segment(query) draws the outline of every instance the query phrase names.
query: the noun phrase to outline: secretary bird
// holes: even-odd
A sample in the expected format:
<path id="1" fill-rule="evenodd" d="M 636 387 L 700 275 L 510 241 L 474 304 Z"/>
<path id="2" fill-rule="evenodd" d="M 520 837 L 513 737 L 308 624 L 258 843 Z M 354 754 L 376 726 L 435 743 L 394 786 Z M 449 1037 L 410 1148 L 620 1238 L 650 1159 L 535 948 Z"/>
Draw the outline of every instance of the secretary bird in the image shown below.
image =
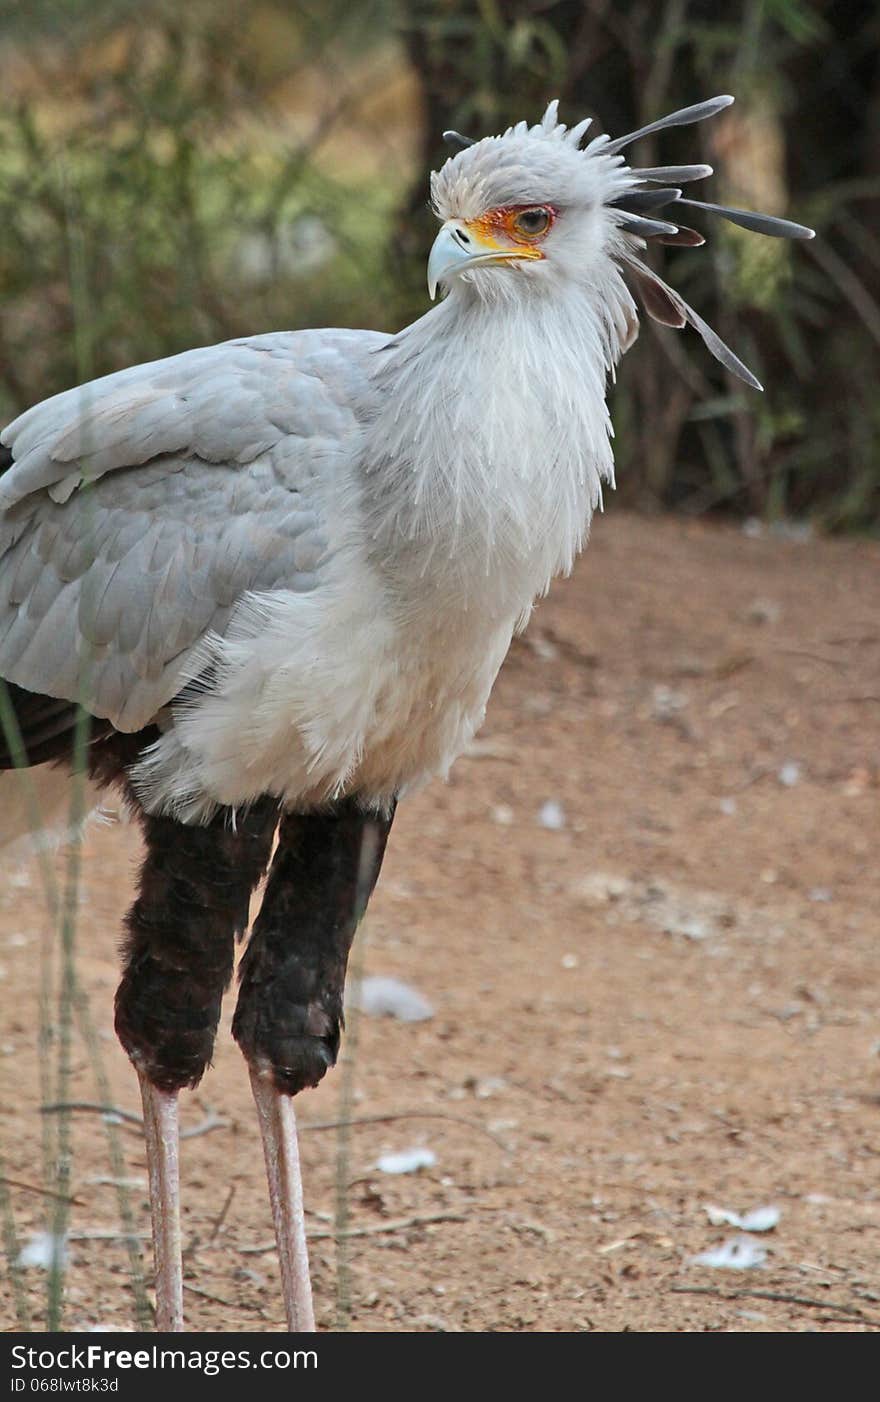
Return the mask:
<path id="1" fill-rule="evenodd" d="M 223 993 L 232 978 L 234 947 L 278 836 L 261 907 L 243 957 L 233 1032 L 247 1060 L 261 1128 L 289 1329 L 314 1328 L 292 1096 L 319 1081 L 338 1056 L 349 945 L 375 885 L 398 798 L 434 775 L 444 775 L 475 733 L 511 639 L 555 574 L 569 572 L 613 468 L 605 382 L 638 331 L 631 286 L 651 317 L 669 327 L 692 325 L 724 367 L 757 389 L 757 380 L 686 302 L 641 259 L 647 242 L 696 246 L 705 240 L 677 216 L 705 210 L 763 234 L 807 239 L 813 231 L 786 221 L 682 197 L 682 184 L 712 174 L 708 165 L 630 169 L 619 152 L 643 135 L 711 117 L 734 100 L 724 95 L 679 111 L 615 141 L 601 135 L 582 147 L 589 121 L 565 128 L 552 101 L 541 120 L 477 141 L 446 133 L 458 150 L 432 178 L 433 206 L 442 225 L 428 259 L 428 290 L 447 289 L 442 302 L 397 335 L 334 329 L 255 335 L 119 372 L 40 403 L 5 428 L 0 493 L 0 675 L 5 681 L 3 767 L 71 765 L 79 716 L 88 715 L 87 778 L 117 788 L 141 821 L 146 848 L 137 897 L 129 913 L 115 1029 L 140 1078 L 148 1155 L 160 1330 L 183 1328 L 178 1187 L 177 1092 L 198 1083 L 210 1061 Z"/>

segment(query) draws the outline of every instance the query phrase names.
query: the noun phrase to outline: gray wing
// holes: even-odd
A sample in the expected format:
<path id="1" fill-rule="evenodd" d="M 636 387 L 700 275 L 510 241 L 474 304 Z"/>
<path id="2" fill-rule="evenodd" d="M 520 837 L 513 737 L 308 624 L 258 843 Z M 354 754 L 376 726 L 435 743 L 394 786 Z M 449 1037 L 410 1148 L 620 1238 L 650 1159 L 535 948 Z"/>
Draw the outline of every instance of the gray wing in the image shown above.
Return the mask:
<path id="1" fill-rule="evenodd" d="M 45 401 L 18 418 L 0 436 L 14 460 L 0 480 L 0 676 L 34 692 L 77 700 L 124 731 L 138 730 L 190 680 L 199 644 L 208 632 L 223 632 L 237 600 L 250 591 L 316 588 L 333 541 L 323 509 L 328 482 L 349 468 L 360 403 L 369 395 L 368 358 L 387 338 L 367 332 L 324 331 L 273 335 L 206 348 L 118 373 Z"/>

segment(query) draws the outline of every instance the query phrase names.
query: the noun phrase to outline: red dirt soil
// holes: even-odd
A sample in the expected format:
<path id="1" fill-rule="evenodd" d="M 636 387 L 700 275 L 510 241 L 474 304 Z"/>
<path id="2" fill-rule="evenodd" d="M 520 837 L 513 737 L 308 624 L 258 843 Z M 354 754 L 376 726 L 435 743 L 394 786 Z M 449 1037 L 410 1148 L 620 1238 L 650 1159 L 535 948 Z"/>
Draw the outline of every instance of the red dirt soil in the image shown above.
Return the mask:
<path id="1" fill-rule="evenodd" d="M 336 1328 L 349 1296 L 354 1330 L 865 1331 L 880 1327 L 880 1033 L 876 973 L 880 900 L 880 549 L 875 543 L 795 540 L 667 519 L 641 519 L 611 510 L 570 581 L 558 584 L 509 654 L 480 739 L 451 778 L 402 803 L 375 899 L 359 941 L 361 970 L 406 979 L 433 1001 L 436 1015 L 417 1024 L 358 1016 L 338 1069 L 298 1103 L 319 1328 Z M 283 1330 L 275 1250 L 266 1193 L 245 1067 L 229 1035 L 229 998 L 212 1071 L 182 1106 L 183 1127 L 200 1126 L 210 1110 L 222 1124 L 182 1144 L 188 1324 L 192 1330 Z M 48 922 L 39 876 L 8 865 L 0 897 L 0 1135 L 20 1241 L 44 1227 L 37 1034 L 40 948 Z M 80 1235 L 121 1230 L 101 1116 L 74 1114 L 73 1210 L 64 1327 L 133 1326 L 129 1267 L 123 1242 Z M 137 1081 L 111 1031 L 117 941 L 140 845 L 136 829 L 91 827 L 86 844 L 76 967 L 96 1021 L 113 1104 L 138 1113 Z M 753 1240 L 768 1251 L 764 1267 L 733 1272 L 694 1264 L 692 1257 L 738 1233 L 709 1223 L 706 1203 L 743 1211 L 770 1202 L 782 1209 L 777 1229 Z M 149 1230 L 143 1147 L 135 1127 L 120 1129 L 138 1231 Z M 374 1168 L 380 1153 L 419 1145 L 434 1151 L 436 1166 L 395 1178 Z M 75 1038 L 70 1099 L 99 1100 L 84 1043 Z M 342 1112 L 349 1093 L 354 1116 L 387 1115 L 386 1121 L 315 1132 Z M 44 1310 L 45 1272 L 24 1275 L 36 1329 Z M 338 1171 L 353 1235 L 334 1241 Z M 16 1327 L 10 1281 L 0 1289 L 2 1325 Z"/>

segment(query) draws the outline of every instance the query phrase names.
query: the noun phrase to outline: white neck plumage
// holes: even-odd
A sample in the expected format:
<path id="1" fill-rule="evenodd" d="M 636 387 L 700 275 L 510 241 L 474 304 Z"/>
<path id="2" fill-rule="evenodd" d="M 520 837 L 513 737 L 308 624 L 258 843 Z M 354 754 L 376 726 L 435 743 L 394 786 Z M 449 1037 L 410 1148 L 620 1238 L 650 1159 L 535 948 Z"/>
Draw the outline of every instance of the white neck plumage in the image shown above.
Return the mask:
<path id="1" fill-rule="evenodd" d="M 500 616 L 525 611 L 557 572 L 570 570 L 601 496 L 601 483 L 613 481 L 610 422 L 605 401 L 606 377 L 618 359 L 631 300 L 617 275 L 610 285 L 528 289 L 507 284 L 516 294 L 490 302 L 460 279 L 444 302 L 400 334 L 378 357 L 376 376 L 384 403 L 368 437 L 384 447 L 379 462 L 368 449 L 372 527 L 385 567 L 431 579 L 434 588 L 454 595 L 465 608 L 478 591 L 480 606 Z"/>

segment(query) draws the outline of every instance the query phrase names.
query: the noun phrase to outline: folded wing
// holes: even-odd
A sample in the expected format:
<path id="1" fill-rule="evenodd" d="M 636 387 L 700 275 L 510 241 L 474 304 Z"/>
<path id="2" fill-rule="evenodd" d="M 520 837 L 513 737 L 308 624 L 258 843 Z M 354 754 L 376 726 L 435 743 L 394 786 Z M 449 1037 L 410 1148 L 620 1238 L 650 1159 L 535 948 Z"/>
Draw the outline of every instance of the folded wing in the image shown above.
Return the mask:
<path id="1" fill-rule="evenodd" d="M 368 392 L 366 364 L 383 337 L 357 332 L 311 332 L 261 337 L 200 350 L 122 372 L 48 400 L 18 418 L 1 435 L 8 464 L 0 482 L 0 677 L 39 695 L 77 701 L 121 730 L 139 730 L 197 674 L 200 643 L 208 633 L 223 633 L 237 601 L 252 591 L 316 589 L 333 543 L 326 512 L 327 485 L 347 470 L 357 421 L 354 404 Z"/>

